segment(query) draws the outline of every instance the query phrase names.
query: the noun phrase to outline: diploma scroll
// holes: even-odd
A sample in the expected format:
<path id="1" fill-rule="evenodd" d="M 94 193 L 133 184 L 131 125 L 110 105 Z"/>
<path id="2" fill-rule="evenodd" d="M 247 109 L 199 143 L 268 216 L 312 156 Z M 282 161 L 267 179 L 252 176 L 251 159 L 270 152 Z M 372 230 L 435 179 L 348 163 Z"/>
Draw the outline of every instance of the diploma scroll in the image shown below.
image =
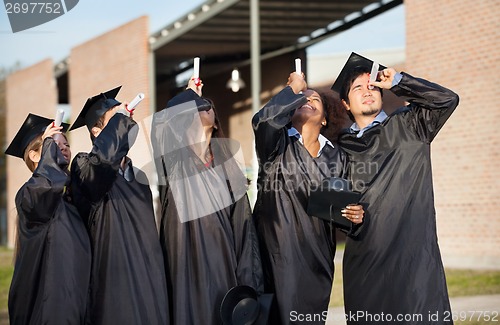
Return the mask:
<path id="1" fill-rule="evenodd" d="M 195 83 L 196 86 L 200 86 L 201 85 L 201 81 L 199 77 L 200 65 L 200 59 L 199 57 L 195 57 L 194 60 L 193 71 L 194 69 L 193 76 Z"/>
<path id="2" fill-rule="evenodd" d="M 140 93 L 128 104 L 127 109 L 130 112 L 134 111 L 136 106 L 145 98 L 145 95 L 142 93 Z"/>
<path id="3" fill-rule="evenodd" d="M 376 82 L 379 69 L 379 64 L 375 62 L 373 62 L 370 74 L 370 81 L 371 83 Z"/>
<path id="4" fill-rule="evenodd" d="M 295 61 L 295 72 L 300 75 L 302 75 L 301 63 L 301 59 L 300 58 L 296 58 Z"/>
<path id="5" fill-rule="evenodd" d="M 62 121 L 64 116 L 64 110 L 62 109 L 58 109 L 56 113 L 55 121 L 54 122 L 54 126 L 58 127 L 61 126 Z"/>

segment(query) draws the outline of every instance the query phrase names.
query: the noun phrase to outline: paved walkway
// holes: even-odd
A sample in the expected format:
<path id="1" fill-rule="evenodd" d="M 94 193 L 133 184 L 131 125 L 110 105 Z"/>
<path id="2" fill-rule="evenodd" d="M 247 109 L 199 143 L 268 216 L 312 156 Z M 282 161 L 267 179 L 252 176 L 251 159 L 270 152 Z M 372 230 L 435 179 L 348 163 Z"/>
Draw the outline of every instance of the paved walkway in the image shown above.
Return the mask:
<path id="1" fill-rule="evenodd" d="M 490 312 L 488 314 L 492 316 L 496 314 L 496 322 L 492 321 L 491 324 L 500 324 L 500 295 L 484 295 L 482 296 L 474 296 L 450 298 L 450 301 L 452 309 L 452 316 L 459 317 L 454 319 L 462 320 L 461 318 L 471 322 L 478 321 L 479 313 L 482 312 Z M 344 311 L 342 306 L 329 309 L 326 325 L 345 325 L 346 323 L 343 317 Z M 379 323 L 384 325 L 384 322 Z"/>

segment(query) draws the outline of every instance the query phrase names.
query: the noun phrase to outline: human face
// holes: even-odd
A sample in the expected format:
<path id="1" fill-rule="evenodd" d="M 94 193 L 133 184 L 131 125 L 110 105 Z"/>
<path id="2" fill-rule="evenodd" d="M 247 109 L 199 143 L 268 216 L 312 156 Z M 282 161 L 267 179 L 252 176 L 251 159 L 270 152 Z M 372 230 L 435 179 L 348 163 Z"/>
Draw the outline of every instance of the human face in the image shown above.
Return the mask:
<path id="1" fill-rule="evenodd" d="M 342 100 L 344 107 L 353 114 L 354 118 L 362 116 L 376 116 L 381 111 L 382 105 L 382 101 L 381 90 L 377 87 L 370 87 L 368 84 L 369 78 L 369 74 L 365 73 L 356 78 L 349 89 L 348 96 L 348 104 L 346 101 Z"/>
<path id="2" fill-rule="evenodd" d="M 67 162 L 69 163 L 71 159 L 71 153 L 70 146 L 66 138 L 63 134 L 56 134 L 52 136 L 55 142 L 58 146 Z"/>
<path id="3" fill-rule="evenodd" d="M 307 103 L 302 106 L 295 111 L 292 117 L 292 124 L 296 127 L 300 127 L 307 123 L 312 124 L 321 128 L 326 122 L 324 107 L 322 100 L 320 96 L 316 91 L 309 89 L 303 92 L 304 96 L 307 98 Z"/>

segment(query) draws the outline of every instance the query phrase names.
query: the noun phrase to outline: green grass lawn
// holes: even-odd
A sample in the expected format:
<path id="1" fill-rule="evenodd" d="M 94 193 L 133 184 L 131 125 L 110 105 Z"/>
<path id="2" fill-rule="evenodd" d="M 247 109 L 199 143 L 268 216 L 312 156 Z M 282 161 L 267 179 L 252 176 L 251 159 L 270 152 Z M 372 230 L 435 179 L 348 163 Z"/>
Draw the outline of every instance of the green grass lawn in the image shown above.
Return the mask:
<path id="1" fill-rule="evenodd" d="M 500 271 L 461 270 L 455 269 L 445 269 L 449 296 L 454 297 L 478 295 L 500 294 Z M 335 268 L 335 275 L 330 302 L 330 306 L 343 306 L 342 269 L 338 262 Z"/>
<path id="2" fill-rule="evenodd" d="M 0 324 L 9 324 L 8 319 L 7 305 L 8 299 L 8 294 L 13 273 L 13 261 L 12 257 L 13 255 L 12 250 L 0 246 Z"/>

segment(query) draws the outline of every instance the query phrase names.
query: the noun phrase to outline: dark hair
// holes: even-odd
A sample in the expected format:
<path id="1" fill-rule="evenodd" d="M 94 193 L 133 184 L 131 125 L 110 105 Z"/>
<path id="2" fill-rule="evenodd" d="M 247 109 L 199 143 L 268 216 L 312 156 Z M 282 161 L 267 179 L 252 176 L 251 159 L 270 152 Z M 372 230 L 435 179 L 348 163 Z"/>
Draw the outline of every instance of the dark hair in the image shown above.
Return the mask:
<path id="1" fill-rule="evenodd" d="M 219 120 L 217 111 L 216 111 L 214 102 L 210 99 L 202 96 L 201 98 L 202 98 L 208 102 L 209 102 L 214 113 L 214 118 L 215 118 L 213 131 L 212 132 L 212 137 L 217 138 L 226 138 L 226 137 L 221 127 L 221 125 L 220 120 Z"/>
<path id="2" fill-rule="evenodd" d="M 340 90 L 339 96 L 341 100 L 345 100 L 348 104 L 349 102 L 348 96 L 350 89 L 350 88 L 355 80 L 360 76 L 364 74 L 372 72 L 370 68 L 365 66 L 358 66 L 349 72 L 346 76 Z M 381 89 L 377 87 L 380 91 L 382 95 L 383 94 L 382 89 Z"/>
<path id="3" fill-rule="evenodd" d="M 358 77 L 364 74 L 372 72 L 370 67 L 364 66 L 358 66 L 352 70 L 347 74 L 341 87 L 339 95 L 340 99 L 345 101 L 348 105 L 349 103 L 348 94 L 353 83 Z M 350 111 L 346 110 L 347 114 L 351 121 L 355 122 L 354 116 Z M 381 93 L 381 97 L 383 97 L 383 93 L 382 89 L 377 87 Z"/>
<path id="4" fill-rule="evenodd" d="M 346 119 L 343 107 L 340 101 L 336 98 L 329 92 L 322 91 L 315 89 L 310 89 L 317 92 L 320 96 L 323 105 L 325 118 L 326 120 L 326 125 L 322 127 L 320 133 L 333 142 L 337 142 L 338 135 L 343 128 Z"/>
<path id="5" fill-rule="evenodd" d="M 201 96 L 202 98 L 209 102 L 214 113 L 214 126 L 212 133 L 212 138 L 217 138 L 228 139 L 222 129 L 220 121 L 218 117 L 217 111 L 216 111 L 214 102 L 209 98 Z M 226 162 L 232 158 L 233 154 L 229 148 L 225 145 L 221 145 L 224 142 L 219 142 L 220 145 L 217 152 L 222 155 L 222 161 Z M 241 173 L 237 165 L 233 162 L 225 165 L 227 175 L 234 175 L 234 173 Z M 251 180 L 245 176 L 247 186 L 251 184 Z M 228 181 L 228 186 L 231 187 L 231 185 Z"/>
<path id="6" fill-rule="evenodd" d="M 110 110 L 111 110 L 117 106 L 119 106 L 120 105 L 115 105 L 107 110 L 103 115 L 101 115 L 94 125 L 93 127 L 96 127 L 102 130 L 105 127 L 104 122 L 104 115 Z M 95 139 L 96 139 L 91 131 L 90 133 L 90 137 L 92 142 L 93 143 Z"/>

